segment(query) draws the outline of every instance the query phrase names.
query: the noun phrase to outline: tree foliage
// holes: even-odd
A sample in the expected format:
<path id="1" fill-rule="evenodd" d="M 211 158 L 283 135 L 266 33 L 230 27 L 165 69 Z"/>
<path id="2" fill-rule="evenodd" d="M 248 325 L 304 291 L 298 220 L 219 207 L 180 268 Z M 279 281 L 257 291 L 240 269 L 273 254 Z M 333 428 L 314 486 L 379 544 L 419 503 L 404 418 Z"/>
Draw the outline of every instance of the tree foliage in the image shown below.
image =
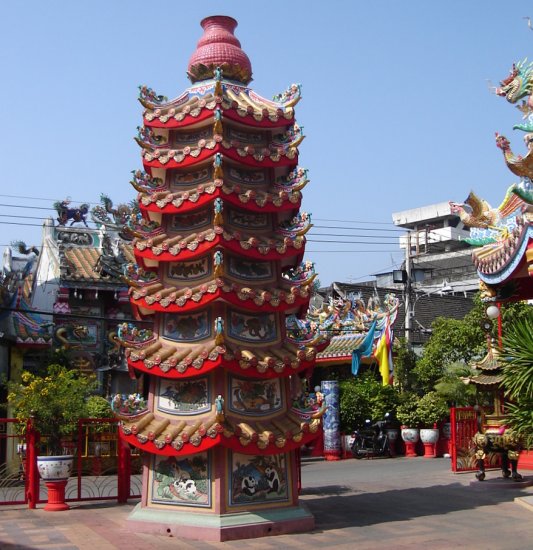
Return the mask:
<path id="1" fill-rule="evenodd" d="M 394 377 L 395 383 L 400 392 L 409 391 L 416 387 L 416 378 L 414 370 L 416 366 L 417 357 L 409 343 L 404 337 L 399 339 L 395 340 L 393 347 L 394 361 Z"/>
<path id="2" fill-rule="evenodd" d="M 50 365 L 46 376 L 40 376 L 26 371 L 22 372 L 22 382 L 8 382 L 8 402 L 12 406 L 15 417 L 24 423 L 31 418 L 34 426 L 41 434 L 47 438 L 48 446 L 52 454 L 61 454 L 61 437 L 74 433 L 76 429 L 78 420 L 88 416 L 87 405 L 87 399 L 96 387 L 95 377 L 88 377 L 61 365 Z"/>
<path id="3" fill-rule="evenodd" d="M 340 383 L 340 415 L 341 431 L 349 432 L 358 427 L 362 427 L 366 420 L 382 420 L 387 412 L 391 413 L 395 411 L 399 400 L 398 391 L 392 386 L 383 386 L 381 381 L 377 380 L 371 373 L 365 373 L 362 376 L 345 380 Z"/>
<path id="4" fill-rule="evenodd" d="M 423 392 L 432 391 L 435 385 L 446 373 L 446 368 L 450 365 L 457 362 L 467 364 L 474 359 L 482 356 L 487 350 L 487 336 L 483 328 L 483 321 L 487 321 L 486 312 L 487 304 L 481 302 L 478 294 L 474 300 L 474 308 L 461 320 L 439 317 L 432 323 L 432 335 L 425 346 L 422 357 L 418 360 L 414 372 Z M 526 316 L 528 306 L 520 303 L 505 305 L 501 307 L 502 331 L 504 335 L 514 321 Z M 496 338 L 498 329 L 497 322 L 492 322 L 490 337 Z"/>

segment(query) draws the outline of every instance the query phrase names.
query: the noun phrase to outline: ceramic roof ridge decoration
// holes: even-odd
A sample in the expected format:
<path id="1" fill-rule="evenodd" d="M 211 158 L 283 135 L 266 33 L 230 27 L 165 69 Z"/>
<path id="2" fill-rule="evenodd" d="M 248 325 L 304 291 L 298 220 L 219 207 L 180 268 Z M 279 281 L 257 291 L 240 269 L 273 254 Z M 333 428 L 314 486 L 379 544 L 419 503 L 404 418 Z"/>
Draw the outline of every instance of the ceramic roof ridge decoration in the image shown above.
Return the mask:
<path id="1" fill-rule="evenodd" d="M 217 68 L 221 69 L 224 78 L 241 82 L 247 85 L 252 79 L 252 67 L 249 58 L 241 48 L 241 44 L 233 33 L 238 24 L 236 20 L 228 16 L 210 16 L 203 19 L 200 23 L 205 32 L 197 43 L 197 47 L 190 58 L 187 73 L 193 83 L 198 81 L 212 79 Z"/>
<path id="2" fill-rule="evenodd" d="M 493 89 L 496 95 L 504 98 L 519 109 L 523 115 L 521 123 L 512 128 L 526 132 L 524 139 L 527 152 L 523 155 L 513 153 L 508 139 L 496 131 L 496 145 L 503 153 L 506 164 L 511 172 L 520 177 L 520 181 L 509 186 L 503 201 L 497 208 L 491 208 L 488 203 L 471 192 L 463 203 L 450 202 L 450 210 L 458 216 L 466 227 L 470 227 L 470 236 L 466 241 L 473 246 L 472 257 L 480 279 L 481 300 L 501 302 L 527 299 L 533 296 L 533 100 L 533 63 L 524 60 L 513 64 L 510 74 L 500 82 L 500 86 Z"/>

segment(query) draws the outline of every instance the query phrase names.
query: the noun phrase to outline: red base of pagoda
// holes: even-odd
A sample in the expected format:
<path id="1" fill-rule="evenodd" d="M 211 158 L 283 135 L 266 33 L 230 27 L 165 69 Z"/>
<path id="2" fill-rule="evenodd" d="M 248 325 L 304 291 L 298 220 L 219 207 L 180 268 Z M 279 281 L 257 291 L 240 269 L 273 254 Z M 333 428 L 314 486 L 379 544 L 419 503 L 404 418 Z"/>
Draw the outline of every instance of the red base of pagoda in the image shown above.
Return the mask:
<path id="1" fill-rule="evenodd" d="M 65 490 L 68 480 L 62 480 L 58 481 L 46 481 L 45 484 L 47 488 L 48 492 L 48 501 L 44 508 L 45 511 L 64 511 L 70 509 L 69 505 L 65 501 Z"/>
<path id="2" fill-rule="evenodd" d="M 212 517 L 208 517 L 204 514 L 191 513 L 181 514 L 173 512 L 163 512 L 157 509 L 145 508 L 138 504 L 128 518 L 128 527 L 136 532 L 195 540 L 214 541 L 220 542 L 244 539 L 252 539 L 262 537 L 312 531 L 315 526 L 315 518 L 302 506 L 285 509 L 261 510 L 261 514 L 251 513 L 228 514 Z M 240 523 L 236 525 L 236 517 Z"/>

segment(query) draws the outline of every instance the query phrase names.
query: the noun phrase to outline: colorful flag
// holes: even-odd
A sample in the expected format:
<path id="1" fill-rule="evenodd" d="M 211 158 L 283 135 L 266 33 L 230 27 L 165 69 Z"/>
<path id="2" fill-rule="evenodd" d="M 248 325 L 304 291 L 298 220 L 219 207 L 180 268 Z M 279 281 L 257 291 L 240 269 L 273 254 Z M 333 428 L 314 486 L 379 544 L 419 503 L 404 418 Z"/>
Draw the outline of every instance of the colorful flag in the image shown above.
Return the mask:
<path id="1" fill-rule="evenodd" d="M 379 369 L 382 379 L 383 386 L 390 384 L 392 371 L 392 363 L 391 328 L 389 315 L 387 315 L 387 320 L 380 339 L 377 345 L 376 350 L 374 355 L 379 364 Z"/>
<path id="2" fill-rule="evenodd" d="M 352 373 L 355 377 L 358 373 L 361 358 L 370 356 L 372 353 L 374 335 L 376 327 L 377 321 L 374 321 L 369 330 L 366 336 L 360 346 L 356 349 L 352 351 Z"/>

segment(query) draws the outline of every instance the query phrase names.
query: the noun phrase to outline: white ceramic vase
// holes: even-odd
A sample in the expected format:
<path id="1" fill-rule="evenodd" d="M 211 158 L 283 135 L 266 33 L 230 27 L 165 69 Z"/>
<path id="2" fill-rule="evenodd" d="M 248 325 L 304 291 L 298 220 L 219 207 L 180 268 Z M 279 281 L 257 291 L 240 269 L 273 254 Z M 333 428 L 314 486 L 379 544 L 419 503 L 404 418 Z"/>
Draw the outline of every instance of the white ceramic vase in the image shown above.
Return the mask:
<path id="1" fill-rule="evenodd" d="M 428 428 L 420 429 L 420 438 L 423 444 L 436 444 L 439 439 L 439 429 Z"/>
<path id="2" fill-rule="evenodd" d="M 57 456 L 37 456 L 37 465 L 39 473 L 42 479 L 46 481 L 60 481 L 67 480 L 70 476 L 73 467 L 74 455 L 61 455 Z"/>

